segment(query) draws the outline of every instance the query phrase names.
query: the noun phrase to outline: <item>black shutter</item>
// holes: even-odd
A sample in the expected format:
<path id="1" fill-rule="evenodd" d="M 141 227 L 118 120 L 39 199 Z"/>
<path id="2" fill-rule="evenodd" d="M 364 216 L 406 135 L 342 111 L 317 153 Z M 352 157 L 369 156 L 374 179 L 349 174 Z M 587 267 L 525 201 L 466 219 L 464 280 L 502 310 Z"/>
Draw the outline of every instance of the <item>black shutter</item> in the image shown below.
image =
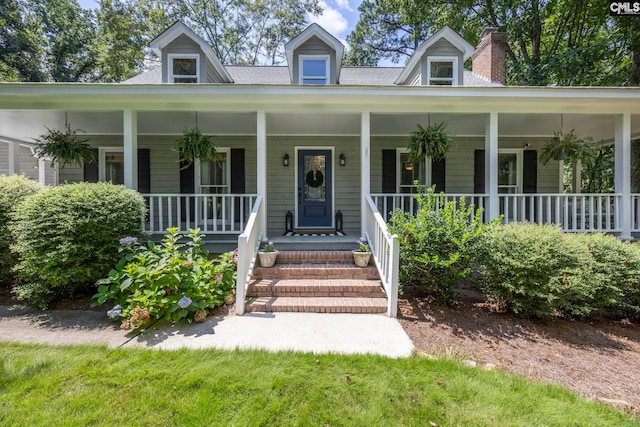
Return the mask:
<path id="1" fill-rule="evenodd" d="M 231 173 L 230 192 L 233 194 L 244 194 L 246 191 L 245 184 L 246 180 L 245 173 L 245 149 L 241 148 L 236 149 L 231 149 L 231 156 L 230 161 Z M 240 221 L 240 199 L 236 199 L 234 208 L 235 212 L 235 221 Z M 245 206 L 245 217 L 248 217 L 248 213 L 252 208 L 252 206 Z"/>
<path id="2" fill-rule="evenodd" d="M 523 153 L 523 193 L 537 193 L 537 151 L 533 150 L 525 150 Z M 534 222 L 537 215 L 537 205 L 534 205 L 533 218 L 531 215 L 531 200 L 527 198 L 525 206 L 525 217 L 527 221 Z"/>
<path id="3" fill-rule="evenodd" d="M 150 184 L 150 149 L 138 149 L 138 193 L 151 193 Z"/>
<path id="4" fill-rule="evenodd" d="M 396 167 L 397 157 L 395 149 L 384 149 L 382 153 L 382 193 L 396 193 L 397 189 L 396 180 Z"/>
<path id="5" fill-rule="evenodd" d="M 191 194 L 195 193 L 195 167 L 193 161 L 189 166 L 184 169 L 184 162 L 180 162 L 180 194 Z M 195 216 L 195 202 L 192 197 L 189 204 L 190 214 L 190 220 L 193 221 Z M 187 217 L 186 216 L 186 206 L 185 199 L 181 199 L 181 220 L 185 221 Z"/>
<path id="6" fill-rule="evenodd" d="M 245 149 L 239 148 L 241 149 L 231 149 L 231 160 L 230 158 L 231 176 L 230 191 L 234 194 L 244 194 L 246 190 L 245 187 Z"/>
<path id="7" fill-rule="evenodd" d="M 523 153 L 523 193 L 537 193 L 537 151 L 533 150 L 525 150 Z"/>
<path id="8" fill-rule="evenodd" d="M 90 163 L 84 163 L 83 168 L 83 181 L 95 183 L 99 181 L 98 160 L 99 154 L 98 149 L 93 149 L 94 157 L 94 161 Z"/>
<path id="9" fill-rule="evenodd" d="M 474 150 L 474 193 L 485 193 L 485 150 Z"/>
<path id="10" fill-rule="evenodd" d="M 435 187 L 435 192 L 437 193 L 447 191 L 445 190 L 446 174 L 446 159 L 443 158 L 439 161 L 432 160 L 431 177 L 431 185 Z"/>

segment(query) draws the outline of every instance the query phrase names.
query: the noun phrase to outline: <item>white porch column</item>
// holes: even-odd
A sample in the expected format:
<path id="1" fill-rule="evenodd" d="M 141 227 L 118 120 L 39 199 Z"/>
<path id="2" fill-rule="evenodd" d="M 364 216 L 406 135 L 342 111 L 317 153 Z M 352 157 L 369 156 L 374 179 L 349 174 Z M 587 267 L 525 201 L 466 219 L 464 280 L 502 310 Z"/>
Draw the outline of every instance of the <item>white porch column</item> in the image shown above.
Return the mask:
<path id="1" fill-rule="evenodd" d="M 16 174 L 20 174 L 20 145 L 16 142 L 8 142 L 9 171 L 9 175 Z"/>
<path id="2" fill-rule="evenodd" d="M 366 234 L 367 208 L 367 203 L 365 199 L 365 196 L 370 194 L 370 134 L 370 112 L 364 111 L 361 115 L 361 137 L 360 152 L 361 174 L 361 238 L 364 239 Z"/>
<path id="3" fill-rule="evenodd" d="M 491 220 L 497 218 L 499 214 L 498 183 L 498 113 L 492 111 L 487 117 L 485 125 L 485 193 L 488 194 L 488 203 L 485 207 L 485 211 L 487 216 L 487 220 Z"/>
<path id="4" fill-rule="evenodd" d="M 257 172 L 257 193 L 262 196 L 262 202 L 264 206 L 264 212 L 267 213 L 267 153 L 266 120 L 266 115 L 265 111 L 257 111 Z M 267 216 L 266 214 L 262 216 L 263 223 L 259 225 L 267 234 Z M 262 238 L 267 239 L 266 235 Z"/>
<path id="5" fill-rule="evenodd" d="M 45 170 L 46 164 L 44 158 L 38 158 L 38 172 L 39 182 L 42 186 L 46 185 L 46 168 Z"/>
<path id="6" fill-rule="evenodd" d="M 124 110 L 123 115 L 124 158 L 124 184 L 126 188 L 137 190 L 138 188 L 138 167 L 137 144 L 137 112 L 130 110 Z"/>
<path id="7" fill-rule="evenodd" d="M 619 226 L 621 233 L 620 237 L 626 239 L 631 239 L 631 208 L 632 210 L 631 198 L 631 118 L 629 113 L 617 115 L 615 119 L 615 192 L 621 195 L 618 214 Z"/>

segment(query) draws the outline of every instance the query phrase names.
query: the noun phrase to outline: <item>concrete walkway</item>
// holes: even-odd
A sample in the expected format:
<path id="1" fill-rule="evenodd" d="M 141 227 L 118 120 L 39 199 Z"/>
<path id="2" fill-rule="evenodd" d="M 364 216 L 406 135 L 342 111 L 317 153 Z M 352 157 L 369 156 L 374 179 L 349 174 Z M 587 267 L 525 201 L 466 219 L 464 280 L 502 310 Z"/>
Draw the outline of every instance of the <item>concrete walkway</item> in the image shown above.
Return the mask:
<path id="1" fill-rule="evenodd" d="M 69 344 L 102 344 L 112 348 L 127 347 L 169 349 L 192 348 L 245 349 L 263 349 L 271 351 L 294 351 L 320 353 L 373 354 L 396 358 L 409 356 L 413 349 L 413 345 L 397 320 L 380 315 L 352 314 L 284 313 L 250 313 L 243 316 L 215 316 L 200 324 L 183 322 L 176 324 L 160 321 L 142 332 L 128 333 L 119 329 L 118 324 L 109 320 L 104 312 L 75 310 L 38 311 L 33 309 L 11 309 L 0 305 L 0 341 L 11 341 L 60 345 Z"/>

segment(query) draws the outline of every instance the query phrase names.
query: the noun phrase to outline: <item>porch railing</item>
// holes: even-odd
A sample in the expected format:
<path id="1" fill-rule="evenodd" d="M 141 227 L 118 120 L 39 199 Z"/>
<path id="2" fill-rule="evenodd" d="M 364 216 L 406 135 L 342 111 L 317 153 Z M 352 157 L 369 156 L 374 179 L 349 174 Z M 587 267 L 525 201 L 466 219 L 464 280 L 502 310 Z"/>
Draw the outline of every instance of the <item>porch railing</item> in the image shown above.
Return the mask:
<path id="1" fill-rule="evenodd" d="M 587 231 L 620 232 L 619 215 L 620 194 L 565 194 L 561 193 L 539 194 L 498 194 L 499 212 L 503 217 L 503 223 L 526 221 L 539 224 L 558 224 L 565 232 L 583 232 Z M 373 202 L 382 213 L 384 219 L 388 221 L 392 212 L 397 209 L 414 214 L 418 207 L 412 194 L 371 194 Z M 468 203 L 487 209 L 488 205 L 488 194 L 452 194 L 444 193 L 445 201 L 459 200 L 463 196 Z M 640 195 L 634 195 L 633 202 L 633 220 L 632 224 L 640 230 Z"/>
<path id="2" fill-rule="evenodd" d="M 398 279 L 399 269 L 399 242 L 396 235 L 390 235 L 386 222 L 383 218 L 371 197 L 366 195 L 367 206 L 366 211 L 367 218 L 366 225 L 365 236 L 370 245 L 374 261 L 380 275 L 383 286 L 387 295 L 388 305 L 387 316 L 397 318 Z"/>
<path id="3" fill-rule="evenodd" d="M 210 234 L 241 233 L 245 228 L 250 213 L 257 198 L 257 194 L 143 194 L 148 206 L 148 213 L 144 223 L 145 231 L 151 233 L 162 233 L 169 227 L 177 227 L 182 233 L 192 228 L 199 228 L 203 234 Z"/>
<path id="4" fill-rule="evenodd" d="M 262 202 L 262 196 L 257 196 L 254 204 L 248 219 L 243 233 L 239 235 L 238 240 L 237 272 L 236 287 L 236 313 L 240 315 L 244 314 L 246 293 L 252 272 L 262 236 L 266 236 L 266 230 L 262 229 L 264 223 L 264 217 L 266 214 L 264 206 Z"/>

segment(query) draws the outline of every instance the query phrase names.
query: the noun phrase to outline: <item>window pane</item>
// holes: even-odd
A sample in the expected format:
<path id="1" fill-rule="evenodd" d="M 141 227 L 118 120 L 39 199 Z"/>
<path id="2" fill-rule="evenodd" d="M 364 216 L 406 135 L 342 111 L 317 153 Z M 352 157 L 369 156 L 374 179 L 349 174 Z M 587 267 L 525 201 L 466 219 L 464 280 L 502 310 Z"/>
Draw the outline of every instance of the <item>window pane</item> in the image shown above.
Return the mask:
<path id="1" fill-rule="evenodd" d="M 310 76 L 317 77 L 322 76 L 326 76 L 327 72 L 326 71 L 326 59 L 304 59 L 303 62 L 303 77 Z"/>
<path id="2" fill-rule="evenodd" d="M 173 75 L 197 75 L 197 63 L 196 58 L 173 58 Z"/>
<path id="3" fill-rule="evenodd" d="M 408 153 L 400 153 L 400 160 L 400 182 L 400 193 L 410 193 L 415 192 L 415 188 L 414 181 L 418 181 L 421 186 L 426 185 L 425 167 L 425 163 L 421 162 L 412 165 L 408 163 Z"/>
<path id="4" fill-rule="evenodd" d="M 121 152 L 106 152 L 105 155 L 105 180 L 113 183 L 114 184 L 124 184 L 124 154 Z"/>
<path id="5" fill-rule="evenodd" d="M 223 194 L 228 193 L 228 181 L 227 177 L 228 173 L 228 168 L 227 153 L 223 152 L 217 154 L 217 161 L 200 162 L 200 184 L 202 193 L 215 194 Z"/>
<path id="6" fill-rule="evenodd" d="M 326 79 L 303 79 L 303 84 L 322 84 L 322 85 L 326 84 Z"/>
<path id="7" fill-rule="evenodd" d="M 197 83 L 197 78 L 178 77 L 174 77 L 174 83 Z"/>
<path id="8" fill-rule="evenodd" d="M 430 62 L 431 66 L 430 75 L 433 78 L 453 78 L 453 62 Z"/>
<path id="9" fill-rule="evenodd" d="M 313 201 L 318 202 L 325 202 L 326 194 L 325 163 L 326 160 L 324 155 L 313 156 L 305 155 L 303 160 L 304 164 L 305 181 L 304 186 L 304 198 L 305 202 Z"/>
<path id="10" fill-rule="evenodd" d="M 517 154 L 498 154 L 498 186 L 517 186 Z"/>

